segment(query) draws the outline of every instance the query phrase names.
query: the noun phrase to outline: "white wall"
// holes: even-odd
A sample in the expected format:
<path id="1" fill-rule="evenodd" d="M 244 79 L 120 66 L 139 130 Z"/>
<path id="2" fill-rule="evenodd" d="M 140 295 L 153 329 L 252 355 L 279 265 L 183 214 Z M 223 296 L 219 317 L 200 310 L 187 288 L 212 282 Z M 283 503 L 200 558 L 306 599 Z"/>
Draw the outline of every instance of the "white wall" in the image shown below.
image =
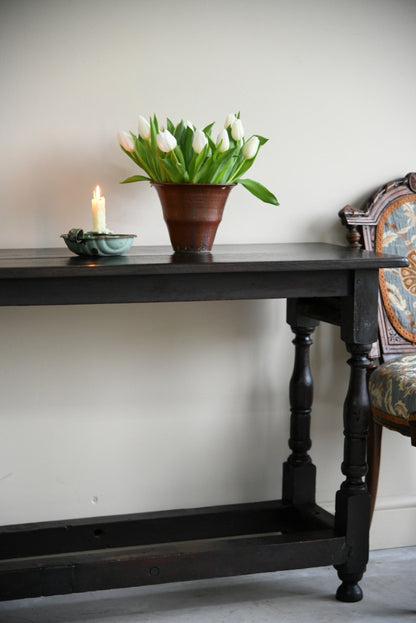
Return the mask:
<path id="1" fill-rule="evenodd" d="M 415 170 L 414 77 L 416 3 L 412 0 L 256 0 L 178 0 L 118 0 L 3 0 L 0 9 L 0 204 L 1 214 L 0 247 L 63 247 L 59 235 L 72 227 L 90 228 L 90 197 L 97 182 L 103 187 L 107 200 L 107 221 L 113 231 L 138 233 L 137 245 L 169 243 L 155 191 L 146 184 L 123 186 L 118 181 L 136 171 L 117 145 L 118 129 L 136 129 L 138 114 L 190 119 L 197 125 L 222 121 L 228 112 L 240 110 L 247 131 L 270 137 L 250 175 L 275 191 L 282 205 L 278 208 L 261 204 L 239 186 L 230 197 L 216 243 L 308 241 L 344 242 L 336 212 L 348 202 L 358 202 L 382 182 Z M 265 499 L 280 497 L 281 464 L 288 454 L 287 386 L 293 354 L 282 301 L 0 309 L 0 340 L 1 348 L 0 523 L 9 523 Z M 329 508 L 342 478 L 339 467 L 342 443 L 340 402 L 347 384 L 346 353 L 335 328 L 323 326 L 316 333 L 313 360 L 316 385 L 312 456 L 318 467 L 318 500 Z M 373 526 L 373 547 L 413 544 L 416 513 L 416 455 L 408 440 L 386 432 L 378 509 Z M 400 522 L 401 531 L 391 530 L 391 517 Z"/>

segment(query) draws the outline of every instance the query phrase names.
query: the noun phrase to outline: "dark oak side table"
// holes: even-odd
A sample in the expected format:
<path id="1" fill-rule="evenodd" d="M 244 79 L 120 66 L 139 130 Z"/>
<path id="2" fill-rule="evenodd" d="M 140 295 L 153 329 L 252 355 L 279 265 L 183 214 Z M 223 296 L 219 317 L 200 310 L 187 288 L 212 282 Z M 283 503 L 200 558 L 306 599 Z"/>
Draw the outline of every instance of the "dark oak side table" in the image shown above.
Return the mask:
<path id="1" fill-rule="evenodd" d="M 190 257 L 175 255 L 166 247 L 140 247 L 121 257 L 83 258 L 69 254 L 66 249 L 0 250 L 0 305 L 48 305 L 287 298 L 287 320 L 294 334 L 295 360 L 289 389 L 291 410 L 290 456 L 284 464 L 281 500 L 202 508 L 26 524 L 0 527 L 0 596 L 3 600 L 289 569 L 334 565 L 342 582 L 336 594 L 341 601 L 358 601 L 363 596 L 359 583 L 368 561 L 370 500 L 363 478 L 366 472 L 366 438 L 369 416 L 366 382 L 367 353 L 377 337 L 378 269 L 408 265 L 406 259 L 328 244 L 314 243 L 236 246 L 217 246 L 212 254 Z M 312 333 L 320 320 L 338 325 L 349 355 L 350 381 L 344 404 L 344 452 L 341 469 L 345 478 L 337 492 L 335 517 L 315 504 L 315 468 L 309 455 L 312 385 L 309 357 Z"/>

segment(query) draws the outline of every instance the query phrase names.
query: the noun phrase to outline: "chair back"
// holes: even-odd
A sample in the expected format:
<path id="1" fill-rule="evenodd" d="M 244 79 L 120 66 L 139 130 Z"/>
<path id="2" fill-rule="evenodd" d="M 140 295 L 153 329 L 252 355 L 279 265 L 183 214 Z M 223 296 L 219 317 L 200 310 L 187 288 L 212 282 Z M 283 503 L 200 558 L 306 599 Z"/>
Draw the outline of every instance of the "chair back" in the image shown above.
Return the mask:
<path id="1" fill-rule="evenodd" d="M 383 361 L 404 354 L 416 353 L 416 173 L 412 172 L 401 178 L 396 179 L 378 188 L 366 202 L 363 207 L 358 209 L 348 205 L 339 212 L 342 223 L 347 227 L 347 240 L 352 247 L 405 256 L 409 259 L 409 266 L 398 269 L 380 269 L 379 281 L 380 287 L 378 313 L 379 345 L 374 345 L 370 357 L 382 356 Z"/>

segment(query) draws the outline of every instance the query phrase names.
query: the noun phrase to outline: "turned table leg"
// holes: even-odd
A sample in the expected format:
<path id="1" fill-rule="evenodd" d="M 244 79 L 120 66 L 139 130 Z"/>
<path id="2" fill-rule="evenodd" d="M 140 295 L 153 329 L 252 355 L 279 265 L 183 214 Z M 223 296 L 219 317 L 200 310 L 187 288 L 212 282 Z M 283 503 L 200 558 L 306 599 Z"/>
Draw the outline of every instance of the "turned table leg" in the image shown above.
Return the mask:
<path id="1" fill-rule="evenodd" d="M 310 366 L 309 352 L 312 342 L 311 335 L 319 322 L 297 315 L 295 306 L 288 303 L 288 320 L 295 335 L 293 342 L 295 346 L 295 358 L 293 371 L 290 383 L 290 402 L 291 414 L 289 448 L 293 451 L 283 466 L 283 488 L 282 497 L 285 502 L 296 504 L 315 503 L 315 493 L 316 469 L 308 453 L 311 447 L 310 427 L 313 392 L 313 384 Z"/>
<path id="2" fill-rule="evenodd" d="M 341 468 L 346 477 L 337 493 L 336 502 L 335 530 L 338 534 L 345 535 L 348 555 L 347 561 L 341 565 L 336 567 L 342 583 L 338 589 L 336 596 L 339 601 L 352 602 L 361 600 L 363 595 L 358 582 L 362 577 L 368 561 L 370 514 L 370 497 L 364 479 L 367 470 L 366 457 L 366 441 L 370 416 L 370 411 L 366 381 L 367 367 L 369 363 L 367 356 L 371 345 L 347 344 L 347 350 L 352 354 L 348 362 L 350 369 L 350 381 L 344 405 L 344 458 Z"/>

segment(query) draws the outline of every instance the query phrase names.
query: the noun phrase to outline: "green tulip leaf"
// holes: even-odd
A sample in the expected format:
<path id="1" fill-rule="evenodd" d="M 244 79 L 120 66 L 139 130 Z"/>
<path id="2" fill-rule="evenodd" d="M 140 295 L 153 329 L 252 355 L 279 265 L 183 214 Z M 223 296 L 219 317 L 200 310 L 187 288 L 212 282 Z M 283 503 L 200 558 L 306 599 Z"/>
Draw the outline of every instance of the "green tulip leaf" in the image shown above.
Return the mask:
<path id="1" fill-rule="evenodd" d="M 194 153 L 192 148 L 193 136 L 193 132 L 191 128 L 187 126 L 184 135 L 182 151 L 184 155 L 185 160 L 189 174 L 190 174 L 190 164 L 192 160 Z"/>
<path id="2" fill-rule="evenodd" d="M 234 181 L 241 184 L 255 196 L 260 199 L 264 202 L 269 203 L 275 205 L 279 205 L 277 198 L 266 188 L 260 183 L 250 179 L 244 178 L 246 179 L 238 179 Z"/>
<path id="3" fill-rule="evenodd" d="M 209 149 L 209 145 L 206 145 L 198 155 L 194 151 L 194 156 L 191 161 L 189 167 L 189 173 L 190 179 L 192 183 L 198 183 L 199 179 L 199 173 L 204 161 L 208 154 Z"/>
<path id="4" fill-rule="evenodd" d="M 264 145 L 269 139 L 266 138 L 259 135 L 253 135 L 256 136 L 259 140 L 260 146 Z"/>
<path id="5" fill-rule="evenodd" d="M 211 123 L 204 128 L 203 129 L 204 134 L 208 137 L 212 136 L 211 135 L 212 129 L 215 123 L 214 121 L 213 123 Z"/>
<path id="6" fill-rule="evenodd" d="M 240 176 L 247 172 L 250 168 L 252 165 L 254 161 L 256 156 L 254 158 L 247 160 L 249 159 L 243 159 L 239 164 L 233 175 L 233 182 L 234 182 L 238 179 L 240 179 Z"/>
<path id="7" fill-rule="evenodd" d="M 183 147 L 184 137 L 186 130 L 185 124 L 182 120 L 176 127 L 172 133 L 176 139 L 178 144 L 181 148 Z"/>
<path id="8" fill-rule="evenodd" d="M 168 161 L 168 160 L 164 159 L 160 161 L 160 165 L 163 177 L 163 181 L 168 182 L 172 182 L 177 183 L 179 180 L 179 174 L 176 168 Z"/>
<path id="9" fill-rule="evenodd" d="M 234 169 L 234 165 L 235 155 L 233 150 L 229 150 L 223 153 L 217 161 L 217 166 L 215 170 L 212 175 L 211 183 L 227 183 L 230 178 L 230 172 Z"/>
<path id="10" fill-rule="evenodd" d="M 178 166 L 182 167 L 186 170 L 186 166 L 184 157 L 180 144 L 178 144 L 175 148 L 172 153 L 174 158 L 176 157 L 178 161 Z"/>
<path id="11" fill-rule="evenodd" d="M 121 182 L 122 184 L 135 182 L 142 181 L 152 181 L 150 177 L 139 175 L 136 175 L 129 177 L 124 180 Z"/>

